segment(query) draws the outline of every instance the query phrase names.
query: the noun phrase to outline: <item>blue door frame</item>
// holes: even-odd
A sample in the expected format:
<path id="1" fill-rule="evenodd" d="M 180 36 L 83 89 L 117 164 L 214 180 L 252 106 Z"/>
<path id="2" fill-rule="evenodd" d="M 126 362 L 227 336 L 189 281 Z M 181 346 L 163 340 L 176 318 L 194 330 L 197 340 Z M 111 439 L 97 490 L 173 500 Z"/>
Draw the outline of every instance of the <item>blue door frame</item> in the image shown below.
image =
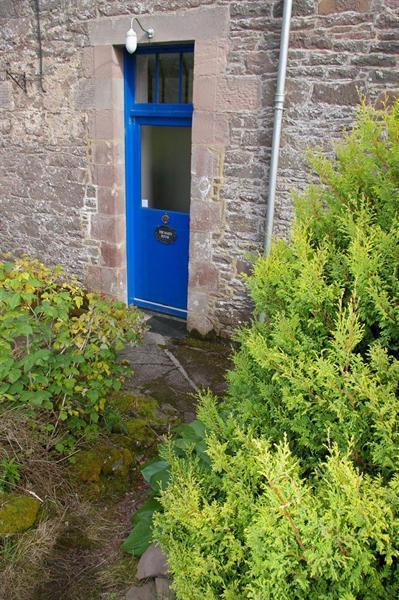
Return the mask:
<path id="1" fill-rule="evenodd" d="M 127 272 L 128 302 L 137 306 L 185 318 L 187 313 L 189 226 L 189 214 L 176 211 L 141 207 L 141 127 L 148 125 L 175 127 L 191 127 L 193 109 L 192 104 L 135 103 L 135 57 L 125 53 L 124 83 L 125 87 L 125 122 L 126 188 L 127 256 Z M 156 233 L 163 224 L 165 218 L 168 219 L 168 224 L 173 232 L 173 243 L 162 243 Z M 162 51 L 177 52 L 190 51 L 192 45 L 162 47 Z M 153 46 L 138 49 L 137 54 L 157 52 L 157 48 Z"/>

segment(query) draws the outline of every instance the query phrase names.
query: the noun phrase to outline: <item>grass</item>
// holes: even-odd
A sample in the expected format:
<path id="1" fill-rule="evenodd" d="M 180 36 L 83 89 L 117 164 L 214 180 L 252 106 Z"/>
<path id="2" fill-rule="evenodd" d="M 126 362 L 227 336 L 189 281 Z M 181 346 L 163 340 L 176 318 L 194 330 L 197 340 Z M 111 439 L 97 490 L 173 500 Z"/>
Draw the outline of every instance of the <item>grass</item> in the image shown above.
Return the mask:
<path id="1" fill-rule="evenodd" d="M 48 434 L 36 416 L 34 421 L 25 411 L 3 408 L 0 412 L 0 465 L 4 464 L 8 474 L 8 481 L 3 483 L 9 492 L 33 495 L 41 501 L 41 509 L 38 522 L 35 527 L 23 533 L 0 539 L 0 597 L 13 600 L 108 600 L 124 598 L 126 589 L 135 583 L 136 560 L 122 553 L 121 542 L 130 530 L 130 516 L 142 491 L 142 483 L 131 483 L 129 493 L 105 498 L 88 499 L 83 484 L 73 477 L 73 469 L 66 457 L 48 451 Z"/>

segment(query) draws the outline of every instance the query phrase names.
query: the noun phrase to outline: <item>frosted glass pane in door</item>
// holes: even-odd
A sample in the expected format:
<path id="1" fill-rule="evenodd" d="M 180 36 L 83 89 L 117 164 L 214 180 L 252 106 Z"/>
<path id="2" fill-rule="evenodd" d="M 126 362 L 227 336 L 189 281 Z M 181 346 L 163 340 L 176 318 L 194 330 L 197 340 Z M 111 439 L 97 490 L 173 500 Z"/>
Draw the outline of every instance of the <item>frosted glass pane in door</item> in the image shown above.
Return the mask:
<path id="1" fill-rule="evenodd" d="M 189 213 L 190 207 L 191 161 L 191 127 L 154 126 L 146 125 L 141 127 L 141 207 L 146 208 L 152 208 Z"/>

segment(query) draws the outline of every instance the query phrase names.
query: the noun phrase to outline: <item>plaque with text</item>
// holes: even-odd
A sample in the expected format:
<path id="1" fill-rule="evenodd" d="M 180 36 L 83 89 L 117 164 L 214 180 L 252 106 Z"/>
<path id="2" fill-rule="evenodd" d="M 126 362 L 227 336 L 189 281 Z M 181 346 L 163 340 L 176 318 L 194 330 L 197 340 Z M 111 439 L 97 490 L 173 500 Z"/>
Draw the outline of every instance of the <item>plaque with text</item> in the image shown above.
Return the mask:
<path id="1" fill-rule="evenodd" d="M 155 236 L 158 241 L 165 244 L 171 244 L 175 242 L 177 238 L 176 230 L 166 225 L 162 225 L 155 229 Z"/>

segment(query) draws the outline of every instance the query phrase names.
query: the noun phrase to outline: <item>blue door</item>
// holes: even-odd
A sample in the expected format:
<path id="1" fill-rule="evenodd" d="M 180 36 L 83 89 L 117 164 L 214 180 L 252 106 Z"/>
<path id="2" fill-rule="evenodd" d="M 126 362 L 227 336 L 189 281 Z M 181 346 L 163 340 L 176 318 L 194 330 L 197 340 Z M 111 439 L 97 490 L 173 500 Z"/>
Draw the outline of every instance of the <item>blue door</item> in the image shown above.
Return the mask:
<path id="1" fill-rule="evenodd" d="M 187 312 L 188 267 L 189 251 L 189 230 L 191 153 L 192 81 L 193 49 L 191 45 L 169 47 L 141 47 L 133 57 L 126 55 L 125 64 L 126 175 L 128 290 L 128 301 L 138 306 L 186 318 Z"/>

